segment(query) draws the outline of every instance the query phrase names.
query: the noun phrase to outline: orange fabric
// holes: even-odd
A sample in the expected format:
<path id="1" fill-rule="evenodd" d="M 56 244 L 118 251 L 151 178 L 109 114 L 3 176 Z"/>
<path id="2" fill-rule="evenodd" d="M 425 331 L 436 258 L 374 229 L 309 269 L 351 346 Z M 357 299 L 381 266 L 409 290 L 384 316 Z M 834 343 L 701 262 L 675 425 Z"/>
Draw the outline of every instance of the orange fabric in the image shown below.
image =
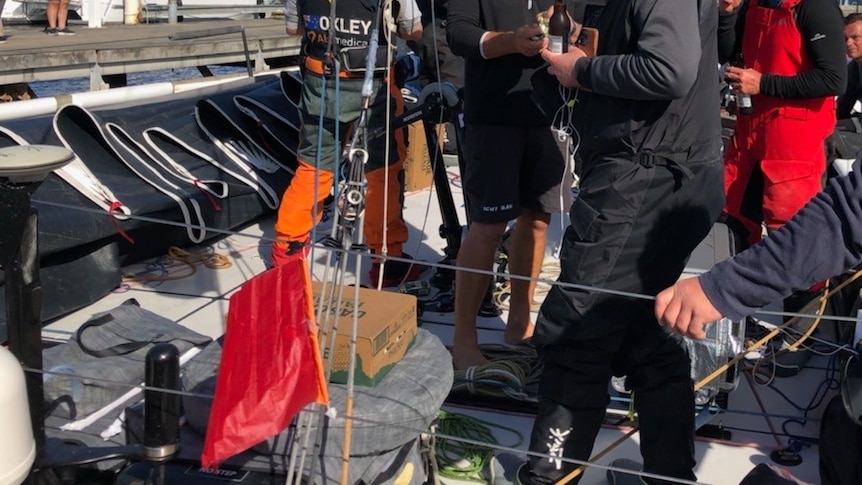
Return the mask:
<path id="1" fill-rule="evenodd" d="M 308 243 L 304 243 L 301 249 L 296 251 L 291 254 L 288 254 L 289 249 L 289 245 L 286 243 L 276 241 L 273 245 L 271 253 L 271 263 L 273 267 L 291 263 L 296 258 L 300 256 L 300 255 L 307 258 L 310 253 L 310 246 Z"/>
<path id="2" fill-rule="evenodd" d="M 323 213 L 323 202 L 330 193 L 334 178 L 333 173 L 326 171 L 319 171 L 304 161 L 300 160 L 294 176 L 282 197 L 275 226 L 276 238 L 275 248 L 286 249 L 289 242 L 307 240 L 313 227 L 320 221 Z M 315 208 L 315 186 L 317 186 L 317 199 L 316 220 L 314 220 Z"/>
<path id="3" fill-rule="evenodd" d="M 401 172 L 406 155 L 405 130 L 398 129 L 394 131 L 395 145 L 390 150 L 396 150 L 398 162 L 366 172 L 367 187 L 364 224 L 363 228 L 367 244 L 377 255 L 382 253 L 385 226 L 387 237 L 387 255 L 401 256 L 403 245 L 408 239 L 408 230 L 402 216 L 403 196 L 402 185 L 403 177 Z M 323 211 L 323 202 L 330 193 L 334 179 L 333 173 L 323 170 L 319 171 L 303 160 L 299 160 L 299 164 L 294 176 L 282 197 L 275 226 L 276 240 L 273 246 L 273 254 L 284 254 L 288 248 L 288 243 L 296 241 L 307 241 L 313 226 L 320 222 Z M 393 110 L 396 117 L 404 112 L 404 103 L 399 89 L 394 82 L 389 82 L 389 91 L 394 104 Z M 315 184 L 318 186 L 317 219 L 313 221 Z M 384 200 L 386 200 L 386 216 L 384 219 Z M 388 176 L 388 187 L 384 184 Z"/>
<path id="4" fill-rule="evenodd" d="M 382 253 L 384 233 L 384 223 L 388 227 L 386 231 L 387 241 L 387 254 L 393 256 L 401 256 L 403 244 L 408 240 L 408 232 L 406 224 L 402 217 L 402 196 L 398 177 L 402 166 L 402 161 L 385 168 L 377 169 L 366 174 L 368 182 L 366 197 L 366 209 L 364 223 L 364 230 L 367 244 L 377 255 Z M 384 221 L 384 197 L 387 191 L 384 190 L 384 179 L 388 174 L 389 179 L 388 196 L 386 207 L 386 218 Z"/>
<path id="5" fill-rule="evenodd" d="M 402 183 L 403 179 L 401 173 L 406 154 L 406 147 L 404 130 L 398 128 L 394 135 L 396 146 L 389 148 L 397 151 L 398 159 L 396 163 L 370 171 L 366 173 L 367 184 L 364 229 L 366 244 L 377 254 L 382 254 L 384 235 L 384 227 L 389 227 L 386 231 L 387 239 L 387 254 L 391 256 L 401 256 L 403 245 L 408 239 L 408 230 L 402 216 L 403 198 Z M 394 103 L 395 116 L 401 115 L 404 111 L 404 104 L 400 90 L 393 81 L 389 85 L 390 95 Z M 387 191 L 389 196 L 386 200 L 386 217 L 384 221 L 384 201 Z M 389 186 L 385 186 L 387 176 Z"/>

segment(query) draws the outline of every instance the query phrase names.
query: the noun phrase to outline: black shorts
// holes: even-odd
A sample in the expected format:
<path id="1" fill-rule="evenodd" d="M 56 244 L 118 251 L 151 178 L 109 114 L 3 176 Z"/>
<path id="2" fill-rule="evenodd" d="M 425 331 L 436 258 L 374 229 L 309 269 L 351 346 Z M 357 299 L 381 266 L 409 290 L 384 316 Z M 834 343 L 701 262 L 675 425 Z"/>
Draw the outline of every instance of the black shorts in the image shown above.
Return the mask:
<path id="1" fill-rule="evenodd" d="M 467 124 L 465 134 L 463 186 L 467 211 L 471 221 L 482 223 L 503 223 L 516 219 L 524 208 L 547 213 L 567 211 L 571 198 L 572 167 L 568 167 L 556 134 L 548 126 L 512 126 Z"/>

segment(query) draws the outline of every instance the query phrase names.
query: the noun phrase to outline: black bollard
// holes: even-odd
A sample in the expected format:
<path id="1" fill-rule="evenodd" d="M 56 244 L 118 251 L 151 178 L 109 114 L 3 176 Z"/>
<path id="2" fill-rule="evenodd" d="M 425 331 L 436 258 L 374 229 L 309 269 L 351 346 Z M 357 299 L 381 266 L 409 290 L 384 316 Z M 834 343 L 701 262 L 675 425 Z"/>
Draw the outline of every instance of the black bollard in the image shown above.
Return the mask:
<path id="1" fill-rule="evenodd" d="M 175 391 L 180 390 L 179 369 L 179 352 L 173 344 L 164 343 L 155 345 L 146 355 L 145 368 L 144 419 L 144 458 L 149 461 L 160 462 L 168 461 L 176 455 L 179 450 L 179 441 L 180 395 L 175 392 L 166 392 L 162 390 Z"/>

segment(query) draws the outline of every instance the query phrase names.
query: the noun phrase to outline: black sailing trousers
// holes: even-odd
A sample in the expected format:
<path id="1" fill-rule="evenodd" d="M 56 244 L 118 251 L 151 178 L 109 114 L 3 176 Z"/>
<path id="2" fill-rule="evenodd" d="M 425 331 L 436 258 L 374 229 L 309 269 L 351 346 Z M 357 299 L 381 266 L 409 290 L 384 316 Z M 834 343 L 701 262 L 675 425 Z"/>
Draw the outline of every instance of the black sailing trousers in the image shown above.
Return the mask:
<path id="1" fill-rule="evenodd" d="M 689 359 L 678 338 L 667 333 L 654 318 L 653 301 L 555 285 L 542 305 L 533 339 L 545 367 L 539 386 L 539 406 L 529 449 L 552 457 L 531 457 L 522 478 L 529 483 L 554 483 L 578 465 L 565 463 L 554 456 L 588 461 L 609 400 L 608 383 L 612 375 L 626 375 L 638 412 L 645 472 L 694 480 L 694 398 Z M 571 226 L 567 229 L 561 250 L 561 274 L 558 281 L 652 296 L 676 282 L 693 250 L 707 235 L 723 208 L 723 166 L 719 152 L 711 161 L 685 163 L 685 169 L 673 164 L 650 166 L 625 157 L 608 157 L 585 164 L 580 192 L 570 211 Z"/>

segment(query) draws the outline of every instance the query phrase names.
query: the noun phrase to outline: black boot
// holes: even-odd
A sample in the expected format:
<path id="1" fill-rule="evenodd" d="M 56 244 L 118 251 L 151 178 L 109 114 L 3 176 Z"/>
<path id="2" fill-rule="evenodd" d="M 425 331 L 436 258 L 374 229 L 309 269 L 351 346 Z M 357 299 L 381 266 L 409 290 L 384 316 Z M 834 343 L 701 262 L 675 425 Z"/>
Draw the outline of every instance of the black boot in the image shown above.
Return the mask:
<path id="1" fill-rule="evenodd" d="M 695 465 L 694 434 L 695 429 L 694 398 L 693 384 L 689 379 L 665 384 L 649 389 L 634 390 L 634 403 L 637 410 L 641 436 L 641 453 L 644 459 L 644 471 L 653 474 L 688 480 L 696 480 L 693 470 Z M 674 483 L 653 479 L 644 479 L 645 483 L 654 484 Z"/>

